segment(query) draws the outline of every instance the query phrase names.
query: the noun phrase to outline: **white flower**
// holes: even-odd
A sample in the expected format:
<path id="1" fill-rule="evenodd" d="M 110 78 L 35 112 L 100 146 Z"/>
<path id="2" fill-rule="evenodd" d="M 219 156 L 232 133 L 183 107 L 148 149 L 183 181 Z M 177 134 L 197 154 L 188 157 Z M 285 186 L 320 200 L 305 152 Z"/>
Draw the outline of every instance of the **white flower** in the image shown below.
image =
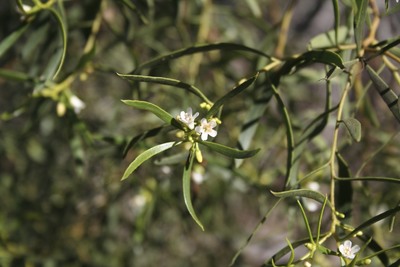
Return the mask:
<path id="1" fill-rule="evenodd" d="M 84 102 L 75 95 L 72 95 L 69 99 L 69 101 L 74 110 L 76 114 L 80 113 L 82 109 L 84 109 L 86 106 Z"/>
<path id="2" fill-rule="evenodd" d="M 196 126 L 195 131 L 199 134 L 201 135 L 201 139 L 204 141 L 207 140 L 209 134 L 211 137 L 215 137 L 217 135 L 217 131 L 212 128 L 215 128 L 217 125 L 216 121 L 212 119 L 209 121 L 206 120 L 208 119 L 203 118 L 201 121 L 199 126 Z"/>
<path id="3" fill-rule="evenodd" d="M 344 243 L 339 246 L 339 250 L 342 255 L 346 258 L 350 259 L 354 259 L 355 255 L 360 249 L 361 248 L 357 245 L 354 245 L 352 248 L 352 242 L 348 240 L 347 239 Z"/>
<path id="4" fill-rule="evenodd" d="M 187 125 L 191 130 L 194 128 L 195 124 L 195 119 L 199 114 L 197 111 L 193 116 L 192 110 L 193 109 L 189 107 L 187 110 L 187 112 L 181 111 L 179 116 L 178 114 L 178 119 Z"/>

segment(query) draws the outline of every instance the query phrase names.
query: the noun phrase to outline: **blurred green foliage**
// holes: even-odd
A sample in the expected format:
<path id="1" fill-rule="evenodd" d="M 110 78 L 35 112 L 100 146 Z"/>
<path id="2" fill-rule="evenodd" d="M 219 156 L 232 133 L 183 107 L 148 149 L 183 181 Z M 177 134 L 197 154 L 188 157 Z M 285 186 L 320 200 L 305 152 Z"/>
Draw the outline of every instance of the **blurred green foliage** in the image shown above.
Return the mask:
<path id="1" fill-rule="evenodd" d="M 400 256 L 398 211 L 399 203 L 400 145 L 399 124 L 395 117 L 399 109 L 384 102 L 371 81 L 379 75 L 398 97 L 399 91 L 399 6 L 393 1 L 306 1 L 280 1 L 258 0 L 234 1 L 91 0 L 21 1 L 3 1 L 0 7 L 0 201 L 0 265 L 6 266 L 227 266 L 238 251 L 235 266 L 271 266 L 270 258 L 282 248 L 289 247 L 285 237 L 292 242 L 308 237 L 301 210 L 295 200 L 301 199 L 306 207 L 305 195 L 290 195 L 268 214 L 278 199 L 269 192 L 304 189 L 314 181 L 320 185 L 314 198 L 331 194 L 332 182 L 336 184 L 337 207 L 347 216 L 342 222 L 355 227 L 366 223 L 379 214 L 390 210 L 390 215 L 363 228 L 364 235 L 357 244 L 370 244 L 363 252 L 365 257 L 374 253 L 374 244 L 383 249 L 398 246 L 383 253 L 394 266 Z M 202 164 L 195 163 L 193 172 L 205 180 L 201 183 L 193 182 L 191 190 L 193 205 L 206 230 L 202 231 L 191 218 L 183 201 L 181 179 L 187 151 L 186 147 L 174 148 L 140 166 L 132 179 L 120 181 L 126 167 L 143 151 L 161 143 L 176 139 L 175 132 L 163 128 L 138 143 L 136 137 L 163 124 L 151 113 L 133 109 L 123 104 L 120 99 L 141 99 L 160 106 L 175 116 L 188 107 L 198 107 L 202 101 L 182 88 L 154 83 L 126 81 L 116 73 L 171 78 L 196 87 L 214 102 L 228 93 L 240 81 L 261 73 L 252 87 L 226 102 L 220 114 L 222 121 L 216 142 L 235 148 L 239 142 L 245 148 L 262 148 L 254 158 L 236 161 L 204 148 Z M 152 65 L 152 60 L 195 45 L 226 43 L 215 50 L 160 61 Z M 319 215 L 320 204 L 317 211 L 305 209 L 311 229 L 326 233 L 331 226 L 328 212 Z M 337 267 L 339 261 L 335 239 L 324 245 L 333 251 L 329 257 L 319 252 L 312 260 L 314 266 L 325 266 L 327 257 Z M 323 167 L 332 155 L 337 156 L 338 177 L 369 177 L 374 179 L 337 180 Z M 288 111 L 296 148 L 302 148 L 299 153 L 291 149 L 284 109 Z M 343 102 L 343 121 L 336 122 L 335 111 Z M 337 154 L 331 153 L 333 133 L 338 133 Z M 352 83 L 345 100 L 339 100 L 348 80 Z M 336 243 L 350 232 L 338 227 Z M 343 62 L 347 72 L 329 73 Z M 358 57 L 373 68 L 369 77 L 365 70 Z M 284 66 L 269 77 L 269 71 L 277 66 L 272 58 Z M 291 152 L 294 159 L 289 178 L 287 160 Z M 382 266 L 384 260 L 373 257 L 371 266 Z M 255 121 L 258 126 L 246 132 L 246 126 Z M 336 52 L 337 56 L 317 54 L 321 51 Z M 252 49 L 234 49 L 232 44 Z M 268 86 L 271 78 L 276 86 Z M 379 28 L 375 29 L 376 17 Z"/>

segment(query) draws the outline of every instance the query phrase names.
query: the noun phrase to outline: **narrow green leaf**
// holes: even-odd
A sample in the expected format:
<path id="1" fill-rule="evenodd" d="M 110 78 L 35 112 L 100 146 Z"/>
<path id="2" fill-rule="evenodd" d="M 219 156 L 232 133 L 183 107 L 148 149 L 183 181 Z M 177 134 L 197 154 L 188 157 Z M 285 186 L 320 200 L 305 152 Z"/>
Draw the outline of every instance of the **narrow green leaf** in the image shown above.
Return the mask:
<path id="1" fill-rule="evenodd" d="M 360 52 L 363 39 L 364 30 L 366 17 L 367 16 L 368 0 L 355 0 L 356 5 L 357 9 L 355 10 L 354 23 L 354 31 L 355 41 L 357 46 L 357 50 L 358 54 Z"/>
<path id="2" fill-rule="evenodd" d="M 366 221 L 357 227 L 343 238 L 341 238 L 341 240 L 345 240 L 348 239 L 360 231 L 364 231 L 363 230 L 379 221 L 384 219 L 390 217 L 400 211 L 400 205 L 396 207 L 391 209 L 390 209 L 375 216 Z"/>
<path id="3" fill-rule="evenodd" d="M 247 88 L 254 82 L 258 75 L 258 74 L 254 76 L 243 82 L 234 88 L 214 103 L 211 108 L 206 114 L 206 118 L 209 118 L 216 114 L 221 106 L 226 102 L 243 91 Z"/>
<path id="4" fill-rule="evenodd" d="M 242 159 L 251 157 L 258 153 L 260 149 L 250 150 L 241 150 L 229 147 L 216 143 L 207 141 L 203 141 L 199 140 L 198 142 L 214 151 L 231 158 L 240 158 Z"/>
<path id="5" fill-rule="evenodd" d="M 344 213 L 346 218 L 350 217 L 352 204 L 353 190 L 351 180 L 345 178 L 350 178 L 351 176 L 349 167 L 347 163 L 340 153 L 336 152 L 336 157 L 338 161 L 338 166 L 339 170 L 338 171 L 339 177 L 344 178 L 338 181 L 337 191 L 335 200 L 336 204 L 336 208 L 342 213 Z"/>
<path id="6" fill-rule="evenodd" d="M 398 102 L 399 102 L 398 97 L 393 90 L 390 89 L 390 88 L 382 78 L 368 65 L 366 65 L 366 68 L 369 75 L 376 88 L 380 95 L 391 111 L 399 123 L 400 121 L 400 108 Z"/>
<path id="7" fill-rule="evenodd" d="M 297 200 L 298 206 L 299 204 L 300 209 L 304 222 L 305 225 L 308 233 L 310 242 L 313 244 L 315 244 L 313 237 L 313 236 L 309 222 L 306 214 L 303 207 L 300 202 L 301 201 Z M 326 201 L 326 198 L 325 199 Z"/>
<path id="8" fill-rule="evenodd" d="M 364 59 L 364 62 L 368 63 L 371 60 L 384 54 L 388 51 L 395 56 L 400 57 L 400 49 L 398 46 L 400 43 L 400 36 L 394 36 L 396 37 L 386 39 L 372 45 L 370 45 L 371 47 L 376 49 L 378 51 L 377 52 Z M 400 12 L 400 5 L 398 5 L 399 9 Z"/>
<path id="9" fill-rule="evenodd" d="M 202 230 L 204 231 L 204 227 L 203 225 L 197 216 L 192 204 L 191 195 L 191 174 L 194 160 L 195 156 L 195 146 L 192 146 L 192 148 L 188 156 L 187 161 L 184 168 L 183 175 L 183 195 L 185 204 L 187 208 L 187 209 L 195 222 L 199 225 Z"/>
<path id="10" fill-rule="evenodd" d="M 231 50 L 244 51 L 253 53 L 257 55 L 267 57 L 265 58 L 271 59 L 271 57 L 263 52 L 243 45 L 232 43 L 217 43 L 213 44 L 200 45 L 191 47 L 178 50 L 166 55 L 157 58 L 153 60 L 147 62 L 137 68 L 133 73 L 139 73 L 141 70 L 155 66 L 169 61 L 175 59 L 185 56 L 203 52 L 207 52 L 215 50 L 227 51 Z"/>
<path id="11" fill-rule="evenodd" d="M 67 32 L 65 23 L 59 12 L 52 8 L 47 9 L 50 11 L 56 20 L 59 26 L 62 36 L 62 42 L 63 44 L 61 56 L 59 60 L 59 63 L 56 71 L 53 77 L 54 80 L 58 75 L 61 70 L 64 63 L 65 58 L 66 54 L 67 46 Z"/>
<path id="12" fill-rule="evenodd" d="M 390 217 L 389 224 L 389 232 L 393 232 L 393 229 L 395 224 L 396 218 L 396 214 L 394 214 Z M 400 200 L 397 204 L 397 206 L 400 206 Z"/>
<path id="13" fill-rule="evenodd" d="M 346 127 L 346 128 L 354 141 L 359 142 L 360 142 L 362 134 L 361 133 L 361 124 L 357 119 L 353 118 L 348 118 L 342 121 L 342 122 Z"/>
<path id="14" fill-rule="evenodd" d="M 295 254 L 294 249 L 291 243 L 287 237 L 286 239 L 286 243 L 287 241 L 288 246 L 290 249 L 290 256 L 287 263 L 287 266 L 289 266 L 293 263 L 295 256 Z"/>
<path id="15" fill-rule="evenodd" d="M 182 142 L 168 142 L 153 147 L 147 150 L 142 153 L 137 157 L 135 159 L 128 167 L 125 171 L 121 179 L 122 180 L 123 180 L 129 177 L 141 164 L 149 159 L 154 156 L 168 149 L 172 148 L 172 147 L 180 144 Z"/>
<path id="16" fill-rule="evenodd" d="M 336 178 L 334 179 L 340 180 L 344 179 L 354 181 L 358 181 L 356 180 L 363 181 L 368 181 L 383 182 L 400 183 L 400 178 L 388 177 L 354 177 L 350 178 Z"/>
<path id="17" fill-rule="evenodd" d="M 272 84 L 271 83 L 271 87 L 274 93 L 274 96 L 277 101 L 280 111 L 285 121 L 286 132 L 287 146 L 287 159 L 286 170 L 285 187 L 287 187 L 291 182 L 294 183 L 295 181 L 293 177 L 292 176 L 292 170 L 294 155 L 295 142 L 294 137 L 291 119 L 288 110 L 283 101 L 276 87 Z"/>
<path id="18" fill-rule="evenodd" d="M 284 64 L 279 71 L 279 76 L 284 76 L 305 66 L 309 65 L 313 63 L 320 63 L 334 66 L 344 70 L 345 67 L 341 57 L 337 53 L 327 50 L 313 50 L 304 53 L 297 57 L 287 60 Z"/>
<path id="19" fill-rule="evenodd" d="M 1 41 L 0 46 L 0 59 L 8 50 L 8 49 L 12 47 L 15 43 L 22 35 L 27 29 L 29 25 L 30 24 L 23 24 L 16 30 L 9 35 Z"/>
<path id="20" fill-rule="evenodd" d="M 381 266 L 388 266 L 389 264 L 389 258 L 387 253 L 385 252 L 388 250 L 384 250 L 380 244 L 370 236 L 364 233 L 362 235 L 358 235 L 356 236 L 364 242 L 364 244 L 367 244 L 369 248 L 370 249 L 375 252 L 376 252 L 378 258 L 381 262 L 383 265 Z"/>
<path id="21" fill-rule="evenodd" d="M 275 192 L 271 191 L 271 193 L 275 196 L 280 198 L 295 197 L 303 197 L 312 199 L 322 204 L 326 201 L 326 197 L 322 194 L 316 191 L 311 190 L 307 189 L 296 189 L 292 190 L 278 192 Z M 331 207 L 331 203 L 327 200 L 328 205 Z"/>
<path id="22" fill-rule="evenodd" d="M 335 66 L 341 68 L 341 69 L 345 68 L 343 61 L 340 55 L 334 52 L 326 50 L 312 50 L 314 51 L 309 51 L 303 54 L 302 57 L 306 62 L 309 62 L 322 63 Z"/>
<path id="23" fill-rule="evenodd" d="M 318 221 L 317 232 L 315 244 L 319 244 L 320 236 L 321 236 L 322 222 L 326 205 L 328 200 L 327 196 L 326 195 L 325 200 L 321 208 L 321 209 Z M 318 249 L 320 249 L 321 245 L 318 245 Z"/>
<path id="24" fill-rule="evenodd" d="M 6 69 L 0 68 L 0 77 L 2 77 L 8 80 L 18 81 L 20 82 L 32 80 L 34 79 L 24 72 L 22 72 Z"/>
<path id="25" fill-rule="evenodd" d="M 396 47 L 396 46 L 400 44 L 400 39 L 398 35 L 397 37 L 396 37 L 392 40 L 387 40 L 389 41 L 387 45 L 386 45 L 378 51 L 377 56 L 380 55 L 384 54 L 385 52 L 391 49 Z"/>
<path id="26" fill-rule="evenodd" d="M 201 90 L 194 86 L 175 79 L 168 78 L 164 77 L 159 77 L 140 75 L 121 74 L 117 73 L 118 76 L 127 80 L 141 82 L 145 82 L 154 83 L 173 86 L 179 88 L 181 88 L 190 92 L 199 97 L 204 101 L 210 104 L 212 103 L 202 92 Z"/>
<path id="27" fill-rule="evenodd" d="M 134 100 L 120 100 L 125 104 L 139 109 L 146 110 L 151 112 L 162 120 L 170 125 L 171 125 L 176 121 L 173 116 L 160 107 L 152 103 L 146 101 Z"/>
<path id="28" fill-rule="evenodd" d="M 333 8 L 334 12 L 335 24 L 335 43 L 337 47 L 339 44 L 339 33 L 340 15 L 338 1 L 339 0 L 332 0 Z"/>

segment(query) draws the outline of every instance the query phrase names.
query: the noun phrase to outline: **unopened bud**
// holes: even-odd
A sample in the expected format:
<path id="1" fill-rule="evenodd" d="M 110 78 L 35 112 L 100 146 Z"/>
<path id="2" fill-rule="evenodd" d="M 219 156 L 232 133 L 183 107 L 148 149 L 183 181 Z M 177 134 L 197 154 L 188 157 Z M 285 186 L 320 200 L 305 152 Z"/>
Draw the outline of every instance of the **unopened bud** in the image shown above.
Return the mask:
<path id="1" fill-rule="evenodd" d="M 183 132 L 185 131 L 179 131 L 176 133 L 176 137 L 180 138 L 184 138 L 185 133 Z"/>
<path id="2" fill-rule="evenodd" d="M 344 219 L 345 218 L 345 214 L 341 213 L 337 211 L 335 213 L 337 217 L 342 218 L 340 219 Z"/>
<path id="3" fill-rule="evenodd" d="M 362 236 L 363 234 L 363 232 L 362 231 L 358 231 L 354 236 Z"/>
<path id="4" fill-rule="evenodd" d="M 305 246 L 310 250 L 314 250 L 315 249 L 315 245 L 311 243 L 305 243 Z"/>
<path id="5" fill-rule="evenodd" d="M 200 149 L 197 148 L 195 154 L 197 160 L 200 164 L 203 160 L 202 153 Z"/>
<path id="6" fill-rule="evenodd" d="M 213 119 L 216 123 L 220 125 L 222 123 L 220 119 L 218 118 L 213 118 Z"/>
<path id="7" fill-rule="evenodd" d="M 360 261 L 356 264 L 359 265 L 367 265 L 371 264 L 372 260 L 370 259 L 367 259 Z"/>
<path id="8" fill-rule="evenodd" d="M 60 102 L 58 102 L 57 105 L 56 109 L 57 111 L 57 115 L 60 117 L 64 116 L 66 111 L 66 107 L 64 103 Z"/>

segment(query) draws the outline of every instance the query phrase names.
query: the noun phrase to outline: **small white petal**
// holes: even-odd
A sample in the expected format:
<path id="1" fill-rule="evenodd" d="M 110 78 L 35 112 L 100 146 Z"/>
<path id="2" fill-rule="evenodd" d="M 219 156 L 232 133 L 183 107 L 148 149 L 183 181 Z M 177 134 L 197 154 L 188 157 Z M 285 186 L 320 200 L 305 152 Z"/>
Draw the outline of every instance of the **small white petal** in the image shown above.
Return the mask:
<path id="1" fill-rule="evenodd" d="M 23 7 L 24 12 L 28 12 L 33 8 L 31 6 L 24 4 L 22 4 L 22 9 Z"/>
<path id="2" fill-rule="evenodd" d="M 72 106 L 74 110 L 77 114 L 81 112 L 81 110 L 85 108 L 86 106 L 84 102 L 75 95 L 72 95 L 69 100 L 71 105 Z"/>
<path id="3" fill-rule="evenodd" d="M 208 134 L 205 132 L 204 131 L 201 135 L 201 139 L 204 141 L 206 141 L 208 137 Z"/>
<path id="4" fill-rule="evenodd" d="M 211 130 L 208 134 L 212 137 L 216 137 L 217 133 L 217 131 L 215 130 Z"/>
<path id="5" fill-rule="evenodd" d="M 352 253 L 355 254 L 360 250 L 360 247 L 357 245 L 356 245 L 352 247 L 351 250 Z"/>
<path id="6" fill-rule="evenodd" d="M 201 131 L 202 127 L 201 126 L 197 126 L 196 125 L 195 130 L 198 134 L 201 134 Z"/>

